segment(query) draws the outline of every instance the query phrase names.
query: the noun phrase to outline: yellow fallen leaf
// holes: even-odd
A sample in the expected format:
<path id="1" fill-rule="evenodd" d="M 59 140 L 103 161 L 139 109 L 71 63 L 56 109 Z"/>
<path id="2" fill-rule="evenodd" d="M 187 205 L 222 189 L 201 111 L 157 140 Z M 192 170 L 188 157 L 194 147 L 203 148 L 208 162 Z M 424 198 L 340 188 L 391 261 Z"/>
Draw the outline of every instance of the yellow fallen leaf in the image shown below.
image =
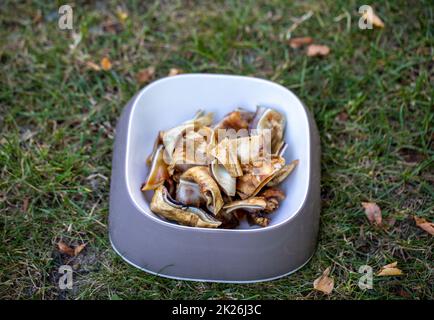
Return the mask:
<path id="1" fill-rule="evenodd" d="M 324 270 L 323 274 L 313 282 L 314 289 L 322 292 L 326 294 L 330 294 L 332 291 L 334 287 L 334 279 L 329 277 L 330 272 L 331 268 L 329 266 L 328 268 Z"/>
<path id="2" fill-rule="evenodd" d="M 125 11 L 121 9 L 118 9 L 117 12 L 117 16 L 119 20 L 123 23 L 125 22 L 128 17 L 128 13 Z"/>
<path id="3" fill-rule="evenodd" d="M 69 255 L 70 257 L 74 256 L 74 249 L 73 249 L 68 245 L 63 242 L 64 241 L 59 241 L 57 244 L 58 248 L 60 253 Z"/>
<path id="4" fill-rule="evenodd" d="M 307 48 L 306 55 L 310 57 L 321 56 L 326 56 L 330 53 L 330 49 L 328 46 L 324 45 L 310 44 Z"/>
<path id="5" fill-rule="evenodd" d="M 78 245 L 78 246 L 74 248 L 74 256 L 77 256 L 86 246 L 86 244 L 84 243 L 80 245 Z"/>
<path id="6" fill-rule="evenodd" d="M 365 210 L 365 213 L 370 223 L 373 223 L 377 225 L 381 225 L 382 223 L 382 217 L 381 210 L 377 204 L 372 202 L 363 202 L 361 203 Z"/>
<path id="7" fill-rule="evenodd" d="M 434 223 L 427 221 L 426 219 L 415 216 L 414 215 L 414 219 L 415 221 L 417 226 L 428 233 L 432 235 L 434 235 Z"/>
<path id="8" fill-rule="evenodd" d="M 151 66 L 147 68 L 140 71 L 136 74 L 136 79 L 138 83 L 143 84 L 149 82 L 154 77 L 155 71 L 155 67 Z"/>
<path id="9" fill-rule="evenodd" d="M 389 268 L 385 269 L 382 269 L 378 274 L 378 276 L 396 276 L 403 275 L 403 272 L 398 268 Z"/>
<path id="10" fill-rule="evenodd" d="M 405 274 L 398 268 L 397 267 L 397 262 L 393 262 L 393 263 L 383 266 L 381 270 L 379 271 L 377 275 L 380 276 L 397 276 Z"/>
<path id="11" fill-rule="evenodd" d="M 384 28 L 384 24 L 382 20 L 375 14 L 373 10 L 367 10 L 369 11 L 365 11 L 362 16 L 367 22 L 371 24 L 375 27 L 380 28 Z"/>
<path id="12" fill-rule="evenodd" d="M 397 267 L 397 261 L 394 262 L 389 264 L 388 264 L 382 267 L 382 269 L 395 268 Z"/>
<path id="13" fill-rule="evenodd" d="M 90 61 L 88 61 L 87 60 L 86 65 L 89 69 L 91 69 L 95 71 L 100 71 L 101 69 L 101 67 L 95 63 Z"/>
<path id="14" fill-rule="evenodd" d="M 302 47 L 302 46 L 311 44 L 313 42 L 313 38 L 311 37 L 295 37 L 297 38 L 292 38 L 289 40 L 289 44 L 292 48 L 296 49 Z"/>
<path id="15" fill-rule="evenodd" d="M 182 73 L 182 70 L 175 68 L 171 68 L 169 72 L 168 76 L 174 76 Z"/>
<path id="16" fill-rule="evenodd" d="M 108 57 L 104 57 L 104 59 L 103 57 L 100 63 L 102 69 L 106 71 L 110 70 L 112 68 L 112 64 L 109 58 Z"/>

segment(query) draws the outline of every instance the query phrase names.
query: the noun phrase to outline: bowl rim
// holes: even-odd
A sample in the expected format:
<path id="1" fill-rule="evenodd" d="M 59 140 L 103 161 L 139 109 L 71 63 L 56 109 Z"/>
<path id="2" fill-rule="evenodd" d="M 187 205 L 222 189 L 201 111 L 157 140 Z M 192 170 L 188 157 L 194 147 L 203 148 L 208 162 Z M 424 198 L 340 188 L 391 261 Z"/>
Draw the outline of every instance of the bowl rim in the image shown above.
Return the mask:
<path id="1" fill-rule="evenodd" d="M 301 100 L 290 90 L 279 84 L 269 80 L 253 77 L 240 75 L 224 74 L 194 73 L 187 73 L 174 76 L 169 76 L 156 80 L 142 88 L 133 98 L 133 103 L 129 111 L 128 115 L 126 135 L 126 143 L 124 159 L 124 175 L 128 196 L 133 204 L 145 217 L 153 219 L 156 222 L 168 227 L 186 231 L 208 233 L 222 233 L 229 232 L 250 233 L 267 232 L 282 227 L 290 222 L 298 216 L 304 207 L 311 188 L 311 160 L 312 126 L 309 120 L 308 110 Z M 215 228 L 193 227 L 182 225 L 163 220 L 154 213 L 147 210 L 137 203 L 131 192 L 130 185 L 128 178 L 128 161 L 130 146 L 130 140 L 132 117 L 142 95 L 157 85 L 161 85 L 167 82 L 183 78 L 196 78 L 194 77 L 213 78 L 229 78 L 259 82 L 274 86 L 280 90 L 285 90 L 297 100 L 303 108 L 308 128 L 308 146 L 307 151 L 310 164 L 307 168 L 307 177 L 308 183 L 307 190 L 300 205 L 291 216 L 274 225 L 259 228 L 245 229 L 221 229 Z"/>

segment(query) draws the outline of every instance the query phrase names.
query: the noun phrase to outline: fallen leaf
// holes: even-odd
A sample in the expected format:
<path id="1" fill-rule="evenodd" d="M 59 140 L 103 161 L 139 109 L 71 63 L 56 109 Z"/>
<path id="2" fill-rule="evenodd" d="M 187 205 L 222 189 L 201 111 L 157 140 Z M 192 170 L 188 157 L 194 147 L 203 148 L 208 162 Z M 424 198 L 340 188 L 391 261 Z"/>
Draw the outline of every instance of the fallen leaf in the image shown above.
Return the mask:
<path id="1" fill-rule="evenodd" d="M 151 66 L 147 68 L 140 71 L 136 74 L 136 79 L 138 83 L 143 84 L 148 82 L 154 77 L 155 71 L 155 67 Z"/>
<path id="2" fill-rule="evenodd" d="M 328 46 L 324 45 L 310 44 L 307 48 L 306 55 L 310 57 L 321 56 L 326 56 L 330 53 L 330 49 Z"/>
<path id="3" fill-rule="evenodd" d="M 84 243 L 73 248 L 62 241 L 59 241 L 57 245 L 60 253 L 68 255 L 72 257 L 77 256 L 86 246 L 86 244 Z"/>
<path id="4" fill-rule="evenodd" d="M 415 221 L 417 226 L 428 233 L 432 235 L 434 235 L 434 223 L 427 221 L 426 219 L 415 216 L 414 215 L 414 219 Z"/>
<path id="5" fill-rule="evenodd" d="M 43 19 L 42 13 L 41 10 L 38 9 L 36 12 L 35 16 L 33 18 L 33 22 L 37 24 L 38 23 L 40 23 Z"/>
<path id="6" fill-rule="evenodd" d="M 175 68 L 171 68 L 168 74 L 168 76 L 174 76 L 182 73 L 182 70 Z"/>
<path id="7" fill-rule="evenodd" d="M 73 255 L 74 257 L 74 249 L 72 248 L 68 245 L 61 241 L 60 240 L 57 244 L 59 249 L 59 252 L 63 254 L 66 254 L 72 257 Z"/>
<path id="8" fill-rule="evenodd" d="M 371 224 L 372 223 L 373 223 L 377 225 L 381 225 L 382 223 L 382 217 L 381 210 L 377 204 L 372 202 L 362 202 L 362 206 L 364 207 L 366 215 Z"/>
<path id="9" fill-rule="evenodd" d="M 293 38 L 289 40 L 289 44 L 292 48 L 296 49 L 306 45 L 312 44 L 313 40 L 313 38 L 311 37 L 296 37 L 298 38 Z"/>
<path id="10" fill-rule="evenodd" d="M 406 163 L 413 164 L 417 164 L 425 160 L 426 157 L 421 153 L 413 149 L 405 148 L 401 148 L 399 151 L 399 155 L 403 158 Z"/>
<path id="11" fill-rule="evenodd" d="M 23 212 L 27 212 L 29 204 L 29 198 L 24 198 L 23 203 L 22 210 Z"/>
<path id="12" fill-rule="evenodd" d="M 367 22 L 371 24 L 375 27 L 380 28 L 384 28 L 384 24 L 382 20 L 375 14 L 373 10 L 367 10 L 369 11 L 365 11 L 362 16 L 366 21 Z"/>
<path id="13" fill-rule="evenodd" d="M 334 287 L 334 279 L 329 277 L 330 272 L 331 268 L 329 266 L 328 268 L 324 270 L 323 274 L 313 282 L 314 289 L 322 292 L 326 294 L 330 294 L 332 291 Z"/>
<path id="14" fill-rule="evenodd" d="M 398 264 L 396 260 L 395 262 L 393 262 L 382 267 L 382 269 L 393 268 L 397 267 L 397 263 Z"/>
<path id="15" fill-rule="evenodd" d="M 103 57 L 100 63 L 102 69 L 106 71 L 110 70 L 112 68 L 112 64 L 109 58 L 107 57 Z"/>
<path id="16" fill-rule="evenodd" d="M 117 21 L 112 19 L 109 19 L 102 24 L 102 28 L 103 32 L 107 32 L 109 33 L 116 34 L 122 31 L 122 24 Z"/>
<path id="17" fill-rule="evenodd" d="M 119 20 L 123 23 L 125 22 L 128 17 L 128 13 L 125 11 L 121 9 L 118 9 L 116 13 L 117 13 L 117 16 Z"/>
<path id="18" fill-rule="evenodd" d="M 402 297 L 409 299 L 410 298 L 410 294 L 403 289 L 401 288 L 398 292 L 398 294 Z"/>
<path id="19" fill-rule="evenodd" d="M 86 64 L 86 66 L 90 69 L 91 69 L 95 71 L 100 71 L 101 69 L 101 67 L 95 63 L 91 61 L 87 61 Z"/>
<path id="20" fill-rule="evenodd" d="M 346 122 L 349 118 L 349 116 L 347 112 L 346 111 L 342 111 L 344 112 L 339 113 L 336 117 L 337 120 L 341 122 Z"/>
<path id="21" fill-rule="evenodd" d="M 397 267 L 397 262 L 393 262 L 382 267 L 382 268 L 377 275 L 380 276 L 394 276 L 403 275 L 403 271 L 398 268 Z"/>
<path id="22" fill-rule="evenodd" d="M 86 246 L 86 244 L 84 243 L 80 245 L 78 245 L 78 246 L 74 248 L 74 256 L 77 256 Z"/>

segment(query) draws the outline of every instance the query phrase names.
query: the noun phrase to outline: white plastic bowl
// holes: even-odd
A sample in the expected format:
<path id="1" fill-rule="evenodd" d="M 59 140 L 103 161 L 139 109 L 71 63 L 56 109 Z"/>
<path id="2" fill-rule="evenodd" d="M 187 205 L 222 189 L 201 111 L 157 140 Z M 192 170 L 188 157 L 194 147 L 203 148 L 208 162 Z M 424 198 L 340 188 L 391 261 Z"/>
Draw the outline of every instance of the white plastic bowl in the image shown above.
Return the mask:
<path id="1" fill-rule="evenodd" d="M 248 77 L 226 75 L 186 74 L 159 80 L 142 89 L 127 105 L 118 123 L 114 150 L 110 198 L 109 232 L 113 247 L 126 261 L 148 272 L 171 278 L 206 281 L 233 282 L 251 282 L 273 279 L 293 272 L 306 263 L 312 255 L 316 244 L 320 207 L 320 158 L 319 139 L 314 121 L 299 99 L 288 89 L 269 81 Z M 272 107 L 285 114 L 287 121 L 285 140 L 289 145 L 284 157 L 289 161 L 299 159 L 299 165 L 280 187 L 287 196 L 273 215 L 269 226 L 264 228 L 250 227 L 246 224 L 237 229 L 210 229 L 186 227 L 169 222 L 155 215 L 149 208 L 152 191 L 145 195 L 139 190 L 147 175 L 146 156 L 150 153 L 158 131 L 173 127 L 192 117 L 199 108 L 214 113 L 217 120 L 238 106 L 254 111 L 257 105 Z"/>

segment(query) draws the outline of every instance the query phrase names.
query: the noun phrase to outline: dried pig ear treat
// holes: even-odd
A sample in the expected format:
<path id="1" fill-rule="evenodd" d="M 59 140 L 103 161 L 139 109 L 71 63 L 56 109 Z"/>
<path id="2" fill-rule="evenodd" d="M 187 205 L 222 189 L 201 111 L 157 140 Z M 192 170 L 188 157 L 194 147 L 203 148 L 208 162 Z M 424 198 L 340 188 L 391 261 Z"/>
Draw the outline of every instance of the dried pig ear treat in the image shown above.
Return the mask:
<path id="1" fill-rule="evenodd" d="M 259 106 L 255 113 L 239 107 L 214 123 L 213 113 L 206 113 L 200 109 L 191 120 L 186 121 L 175 127 L 160 131 L 155 140 L 153 149 L 146 162 L 149 168 L 148 176 L 141 190 L 154 192 L 150 207 L 154 213 L 172 222 L 191 227 L 210 228 L 236 228 L 244 218 L 249 224 L 264 227 L 268 226 L 272 218 L 270 214 L 274 212 L 285 198 L 283 191 L 277 188 L 295 169 L 299 161 L 294 160 L 287 164 L 283 155 L 288 145 L 283 140 L 286 121 L 285 117 L 275 109 Z"/>
<path id="2" fill-rule="evenodd" d="M 185 206 L 177 202 L 171 198 L 167 190 L 164 186 L 161 186 L 156 189 L 151 202 L 151 210 L 155 213 L 160 215 L 170 220 L 175 221 L 183 225 L 195 227 L 216 228 L 221 225 L 221 222 L 210 215 L 200 208 Z"/>
<path id="3" fill-rule="evenodd" d="M 267 129 L 271 130 L 271 145 L 272 153 L 277 152 L 280 147 L 282 143 L 285 126 L 286 121 L 284 116 L 274 109 L 262 107 L 258 106 L 256 113 L 250 127 L 251 129 L 262 130 Z"/>
<path id="4" fill-rule="evenodd" d="M 142 187 L 142 191 L 152 190 L 155 189 L 161 185 L 169 178 L 169 174 L 167 170 L 167 166 L 163 158 L 164 148 L 161 144 L 156 150 L 153 154 L 151 158 L 151 165 L 147 181 Z"/>

